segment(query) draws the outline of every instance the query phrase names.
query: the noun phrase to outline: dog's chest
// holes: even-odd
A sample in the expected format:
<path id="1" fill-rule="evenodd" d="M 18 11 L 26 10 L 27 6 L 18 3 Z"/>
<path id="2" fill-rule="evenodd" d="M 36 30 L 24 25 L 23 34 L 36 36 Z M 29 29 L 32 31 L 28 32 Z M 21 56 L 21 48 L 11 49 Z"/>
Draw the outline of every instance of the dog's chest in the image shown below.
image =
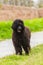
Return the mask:
<path id="1" fill-rule="evenodd" d="M 22 35 L 15 35 L 15 36 L 17 43 L 24 44 L 26 40 L 26 35 L 22 34 L 24 35 L 20 34 Z"/>
<path id="2" fill-rule="evenodd" d="M 17 39 L 19 43 L 23 43 L 24 41 L 24 36 L 22 35 L 18 36 L 17 35 Z"/>
<path id="3" fill-rule="evenodd" d="M 17 37 L 18 41 L 23 41 L 23 36 L 19 36 Z"/>

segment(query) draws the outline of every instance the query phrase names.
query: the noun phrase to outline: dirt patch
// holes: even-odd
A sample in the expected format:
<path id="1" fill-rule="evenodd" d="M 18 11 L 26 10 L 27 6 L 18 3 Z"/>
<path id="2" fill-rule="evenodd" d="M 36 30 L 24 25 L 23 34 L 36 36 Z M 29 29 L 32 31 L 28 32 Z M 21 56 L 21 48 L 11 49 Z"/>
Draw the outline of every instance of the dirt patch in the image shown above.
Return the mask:
<path id="1" fill-rule="evenodd" d="M 39 8 L 39 9 L 34 8 L 30 7 L 32 8 L 26 7 L 21 6 L 23 7 L 20 6 L 15 6 L 3 5 L 4 6 L 0 6 L 0 20 L 13 20 L 18 18 L 19 19 L 31 19 L 41 17 L 43 17 L 43 8 Z"/>

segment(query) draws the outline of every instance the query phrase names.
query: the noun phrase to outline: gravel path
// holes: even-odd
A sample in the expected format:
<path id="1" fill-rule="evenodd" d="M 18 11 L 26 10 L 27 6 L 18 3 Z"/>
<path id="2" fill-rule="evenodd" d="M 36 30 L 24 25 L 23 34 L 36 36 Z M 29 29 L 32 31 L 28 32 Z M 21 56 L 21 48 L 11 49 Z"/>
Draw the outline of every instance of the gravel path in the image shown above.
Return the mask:
<path id="1" fill-rule="evenodd" d="M 8 41 L 8 39 L 4 41 L 1 41 L 0 44 L 0 58 L 2 58 L 2 57 L 10 55 L 15 54 L 15 50 L 12 43 L 12 40 L 10 38 Z M 39 44 L 43 44 L 43 31 L 41 32 L 39 32 L 31 33 L 31 42 L 30 43 L 31 47 L 34 47 Z"/>

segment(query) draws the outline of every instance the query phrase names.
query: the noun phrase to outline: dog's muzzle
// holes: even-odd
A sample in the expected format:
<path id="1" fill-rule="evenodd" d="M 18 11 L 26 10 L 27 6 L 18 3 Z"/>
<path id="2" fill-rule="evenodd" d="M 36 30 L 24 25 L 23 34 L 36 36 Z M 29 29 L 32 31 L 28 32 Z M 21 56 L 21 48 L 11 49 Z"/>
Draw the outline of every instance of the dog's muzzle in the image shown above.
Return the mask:
<path id="1" fill-rule="evenodd" d="M 22 29 L 22 27 L 20 26 L 18 26 L 17 31 L 18 32 L 20 33 Z"/>

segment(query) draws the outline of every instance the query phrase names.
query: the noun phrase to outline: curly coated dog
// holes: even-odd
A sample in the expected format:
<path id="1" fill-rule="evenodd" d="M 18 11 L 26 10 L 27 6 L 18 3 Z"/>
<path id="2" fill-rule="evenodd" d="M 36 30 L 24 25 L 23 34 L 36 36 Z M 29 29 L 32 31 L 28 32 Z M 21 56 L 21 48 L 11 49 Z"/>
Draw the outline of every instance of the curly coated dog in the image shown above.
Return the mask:
<path id="1" fill-rule="evenodd" d="M 23 21 L 19 19 L 17 19 L 13 22 L 12 27 L 13 31 L 12 38 L 13 44 L 15 48 L 16 54 L 22 55 L 22 47 L 24 49 L 25 53 L 25 54 L 29 54 L 31 47 L 30 48 L 30 43 L 31 33 L 29 29 L 30 28 L 25 27 Z"/>

